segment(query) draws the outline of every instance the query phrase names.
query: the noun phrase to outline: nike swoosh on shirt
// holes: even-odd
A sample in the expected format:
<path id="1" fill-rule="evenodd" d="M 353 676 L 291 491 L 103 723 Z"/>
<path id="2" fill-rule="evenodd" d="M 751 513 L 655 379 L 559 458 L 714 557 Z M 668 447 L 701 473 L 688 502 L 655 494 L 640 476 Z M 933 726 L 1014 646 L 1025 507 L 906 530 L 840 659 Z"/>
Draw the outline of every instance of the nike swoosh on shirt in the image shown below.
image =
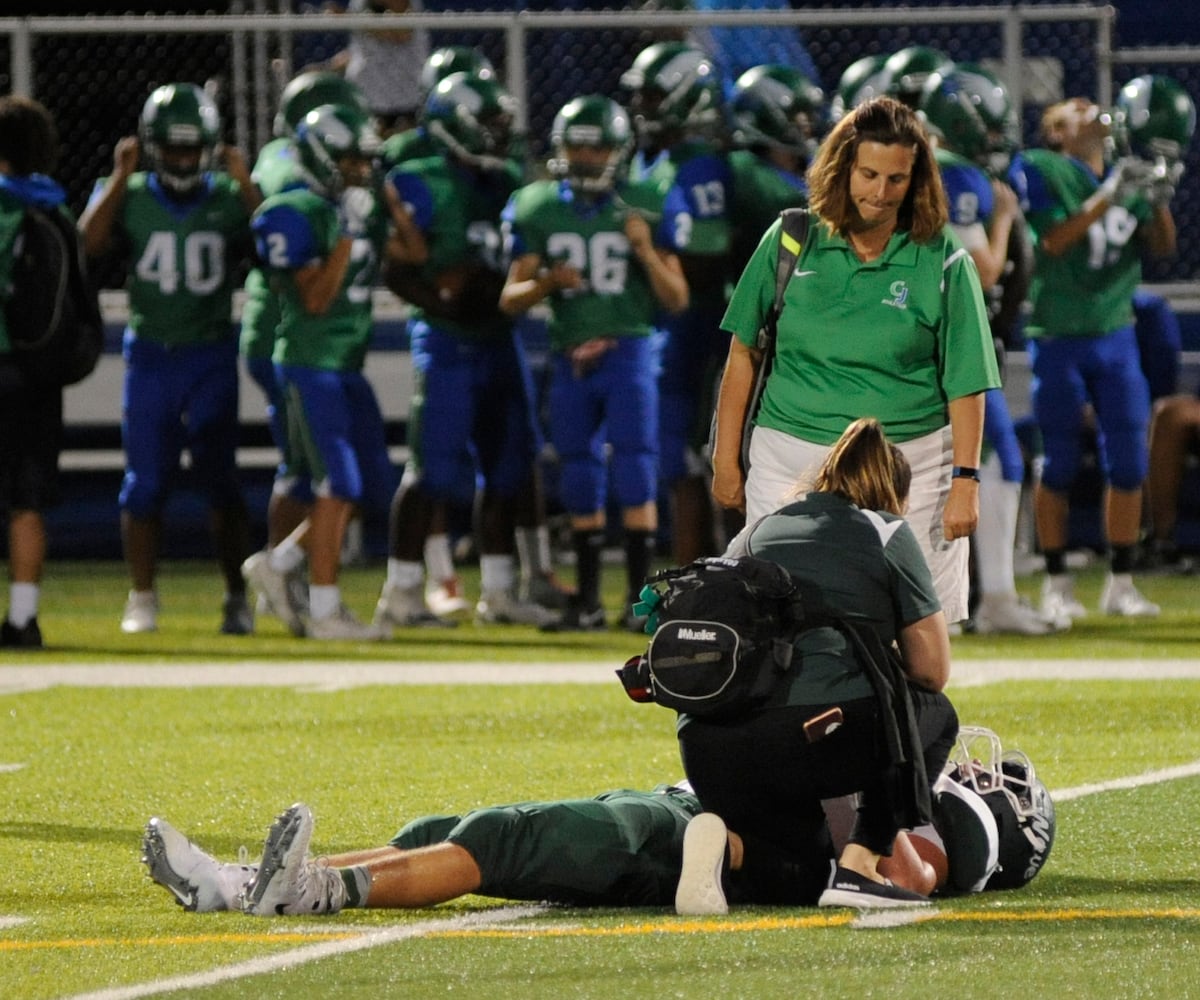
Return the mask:
<path id="1" fill-rule="evenodd" d="M 793 272 L 793 276 L 797 277 L 801 277 L 813 275 L 817 273 L 815 270 L 806 270 L 802 271 L 798 269 Z"/>

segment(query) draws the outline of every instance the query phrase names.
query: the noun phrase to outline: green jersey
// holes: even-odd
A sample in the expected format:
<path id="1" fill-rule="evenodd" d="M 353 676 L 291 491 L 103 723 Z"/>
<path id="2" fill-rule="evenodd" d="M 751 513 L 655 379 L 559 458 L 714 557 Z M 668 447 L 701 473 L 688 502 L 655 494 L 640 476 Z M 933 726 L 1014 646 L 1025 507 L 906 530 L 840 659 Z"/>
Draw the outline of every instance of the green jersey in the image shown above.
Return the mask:
<path id="1" fill-rule="evenodd" d="M 388 170 L 404 162 L 441 155 L 444 149 L 428 132 L 422 125 L 391 135 L 383 141 L 380 152 L 380 160 L 384 169 Z"/>
<path id="2" fill-rule="evenodd" d="M 736 277 L 749 259 L 762 235 L 784 209 L 805 206 L 807 202 L 807 187 L 803 176 L 786 171 L 772 165 L 750 150 L 735 150 L 728 157 L 732 178 L 731 217 L 734 227 L 732 270 Z"/>
<path id="3" fill-rule="evenodd" d="M 482 267 L 502 278 L 505 272 L 500 231 L 501 214 L 509 198 L 521 183 L 520 169 L 512 162 L 505 169 L 480 173 L 469 171 L 440 156 L 403 162 L 388 175 L 401 200 L 411 210 L 413 222 L 424 236 L 430 256 L 421 269 L 421 276 L 432 284 L 438 276 L 453 269 Z M 429 321 L 440 329 L 464 338 L 479 339 L 511 334 L 511 322 L 496 311 L 493 316 L 470 326 L 440 318 L 428 317 Z M 424 310 L 415 309 L 414 315 L 426 319 Z"/>
<path id="4" fill-rule="evenodd" d="M 833 444 L 853 419 L 874 415 L 895 441 L 906 441 L 926 435 L 948 425 L 948 401 L 1001 385 L 979 279 L 973 261 L 948 228 L 926 243 L 916 243 L 904 230 L 895 232 L 881 257 L 863 264 L 845 240 L 815 220 L 785 293 L 773 367 L 767 382 L 757 423 L 816 444 Z M 774 299 L 780 223 L 776 222 L 765 234 L 738 283 L 721 326 L 751 347 Z"/>
<path id="5" fill-rule="evenodd" d="M 1087 235 L 1058 256 L 1045 253 L 1040 238 L 1055 225 L 1078 213 L 1100 184 L 1097 178 L 1083 162 L 1050 150 L 1036 149 L 1022 152 L 1014 162 L 1010 176 L 1022 200 L 1034 246 L 1035 260 L 1029 295 L 1033 311 L 1024 331 L 1029 336 L 1098 336 L 1133 324 L 1132 298 L 1141 277 L 1140 249 L 1135 238 L 1139 225 L 1151 217 L 1151 206 L 1142 196 L 1134 196 L 1121 205 L 1110 205 L 1103 217 L 1090 225 Z"/>
<path id="6" fill-rule="evenodd" d="M 584 286 L 577 290 L 559 290 L 546 299 L 552 313 L 548 326 L 551 349 L 563 351 L 596 337 L 649 336 L 658 304 L 645 271 L 632 252 L 623 229 L 629 205 L 653 215 L 661 201 L 656 187 L 648 184 L 622 184 L 615 197 L 607 196 L 595 202 L 578 200 L 567 183 L 547 180 L 535 182 L 516 191 L 504 214 L 507 239 L 514 259 L 524 254 L 536 254 L 546 263 L 563 259 L 584 276 Z"/>
<path id="7" fill-rule="evenodd" d="M 249 249 L 248 214 L 237 183 L 225 173 L 208 174 L 202 194 L 192 200 L 180 203 L 163 194 L 154 175 L 139 171 L 130 176 L 115 227 L 116 238 L 127 249 L 130 262 L 128 281 L 129 325 L 138 337 L 169 347 L 206 343 L 232 336 L 232 296 L 237 269 Z M 107 177 L 98 183 L 95 198 L 107 182 Z"/>
<path id="8" fill-rule="evenodd" d="M 270 290 L 266 272 L 260 267 L 254 267 L 248 274 L 244 284 L 245 300 L 241 316 L 241 330 L 239 340 L 239 353 L 248 358 L 267 358 L 271 356 L 280 315 L 278 302 Z M 303 183 L 302 173 L 294 146 L 290 140 L 280 138 L 270 141 L 259 153 L 251 177 L 265 199 L 290 188 L 300 187 Z"/>
<path id="9" fill-rule="evenodd" d="M 327 311 L 319 315 L 310 314 L 302 304 L 294 272 L 329 257 L 341 236 L 337 206 L 308 189 L 291 189 L 266 199 L 255 213 L 252 224 L 260 256 L 270 271 L 271 287 L 280 300 L 280 321 L 273 353 L 274 362 L 335 371 L 356 371 L 362 368 L 372 332 L 371 295 L 377 274 L 379 254 L 387 235 L 387 223 L 377 203 L 366 236 L 354 239 L 350 263 L 341 287 Z"/>

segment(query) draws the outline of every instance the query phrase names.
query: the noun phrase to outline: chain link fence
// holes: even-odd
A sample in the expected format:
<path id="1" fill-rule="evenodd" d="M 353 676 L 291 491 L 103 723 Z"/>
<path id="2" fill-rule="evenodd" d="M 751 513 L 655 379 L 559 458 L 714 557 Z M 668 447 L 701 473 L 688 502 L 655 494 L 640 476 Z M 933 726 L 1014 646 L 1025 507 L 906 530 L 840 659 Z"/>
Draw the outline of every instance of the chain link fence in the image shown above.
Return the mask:
<path id="1" fill-rule="evenodd" d="M 493 61 L 520 102 L 532 152 L 541 158 L 556 109 L 577 93 L 597 92 L 619 97 L 619 76 L 642 47 L 661 38 L 701 38 L 708 27 L 770 27 L 797 32 L 828 95 L 832 95 L 844 67 L 866 54 L 887 54 L 910 45 L 934 46 L 956 60 L 984 62 L 1000 73 L 1021 101 L 1024 138 L 1032 144 L 1041 107 L 1061 97 L 1082 94 L 1106 103 L 1124 81 L 1145 72 L 1169 72 L 1200 101 L 1200 53 L 1188 50 L 1113 50 L 1114 10 L 1108 6 L 1039 4 L 1018 6 L 881 8 L 700 12 L 662 8 L 686 5 L 687 0 L 641 0 L 640 9 L 601 0 L 571 0 L 545 12 L 528 3 L 516 13 L 507 2 L 476 2 L 472 11 L 434 11 L 434 0 L 426 2 L 427 13 L 405 15 L 327 14 L 302 6 L 294 13 L 288 0 L 233 0 L 230 15 L 113 16 L 78 19 L 52 17 L 0 18 L 0 88 L 33 94 L 53 111 L 63 134 L 63 157 L 59 172 L 74 208 L 81 209 L 96 179 L 109 171 L 115 141 L 135 130 L 142 102 L 155 85 L 172 80 L 212 82 L 226 119 L 228 138 L 253 155 L 267 140 L 280 86 L 300 66 L 325 58 L 346 42 L 347 32 L 385 25 L 429 29 L 432 45 L 465 44 L 478 47 Z M 1147 265 L 1147 280 L 1171 285 L 1173 297 L 1200 297 L 1200 145 L 1194 143 L 1174 206 L 1179 229 L 1179 254 L 1171 260 Z"/>

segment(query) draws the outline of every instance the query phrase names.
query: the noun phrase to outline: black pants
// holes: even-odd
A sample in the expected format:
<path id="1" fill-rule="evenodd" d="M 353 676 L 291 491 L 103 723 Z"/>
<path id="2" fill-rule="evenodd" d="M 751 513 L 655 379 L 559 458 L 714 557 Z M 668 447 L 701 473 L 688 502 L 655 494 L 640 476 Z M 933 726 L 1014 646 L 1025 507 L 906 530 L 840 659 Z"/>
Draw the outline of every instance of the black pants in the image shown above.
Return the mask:
<path id="1" fill-rule="evenodd" d="M 883 741 L 877 700 L 866 698 L 839 704 L 845 716 L 843 725 L 816 743 L 806 741 L 803 723 L 832 705 L 773 707 L 733 723 L 689 719 L 678 732 L 684 768 L 704 809 L 721 815 L 730 829 L 746 839 L 748 868 L 734 897 L 745 902 L 812 904 L 826 883 L 832 850 L 821 800 L 857 793 L 861 799 L 851 841 L 888 856 L 898 829 L 891 798 L 891 771 Z M 941 771 L 958 731 L 957 715 L 946 696 L 913 689 L 913 701 L 930 781 Z M 771 863 L 760 867 L 750 856 L 756 844 Z"/>

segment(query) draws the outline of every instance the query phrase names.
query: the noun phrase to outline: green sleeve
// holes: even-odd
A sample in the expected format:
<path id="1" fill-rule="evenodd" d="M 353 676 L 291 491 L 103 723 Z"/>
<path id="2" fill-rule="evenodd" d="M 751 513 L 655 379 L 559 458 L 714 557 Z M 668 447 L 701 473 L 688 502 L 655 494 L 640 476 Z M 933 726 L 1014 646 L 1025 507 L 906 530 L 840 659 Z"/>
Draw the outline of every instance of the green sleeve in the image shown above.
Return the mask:
<path id="1" fill-rule="evenodd" d="M 945 270 L 944 291 L 944 335 L 941 339 L 943 372 L 942 386 L 948 401 L 1000 386 L 1000 376 L 984 299 L 976 267 L 965 249 L 950 249 L 949 263 Z"/>
<path id="2" fill-rule="evenodd" d="M 735 287 L 720 326 L 748 346 L 754 346 L 759 328 L 760 329 L 773 304 L 775 291 L 775 271 L 778 254 L 781 222 L 777 219 L 764 234 Z"/>

